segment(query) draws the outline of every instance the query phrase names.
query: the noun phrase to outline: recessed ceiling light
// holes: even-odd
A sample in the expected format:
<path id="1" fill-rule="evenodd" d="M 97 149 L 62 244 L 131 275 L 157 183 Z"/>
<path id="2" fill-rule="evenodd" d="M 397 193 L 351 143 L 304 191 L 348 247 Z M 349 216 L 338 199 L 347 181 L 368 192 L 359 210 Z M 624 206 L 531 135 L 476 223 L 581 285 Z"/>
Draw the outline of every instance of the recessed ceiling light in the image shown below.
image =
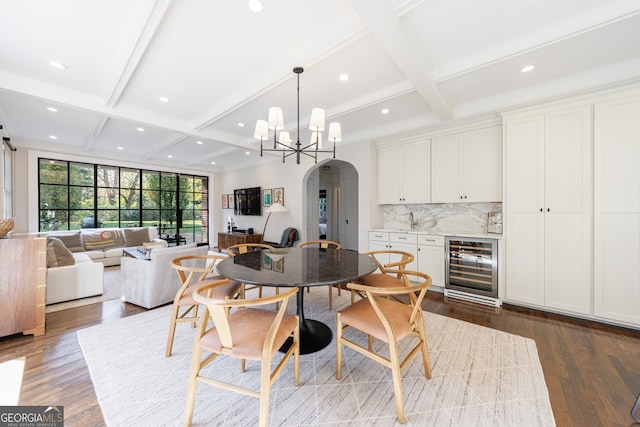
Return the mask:
<path id="1" fill-rule="evenodd" d="M 144 132 L 144 128 L 140 127 L 139 126 L 136 130 L 140 132 Z"/>
<path id="2" fill-rule="evenodd" d="M 521 69 L 521 72 L 525 73 L 530 71 L 534 69 L 536 67 L 533 65 L 527 65 Z"/>
<path id="3" fill-rule="evenodd" d="M 389 109 L 387 108 L 385 108 L 381 110 L 382 115 L 383 114 L 387 114 L 389 113 Z"/>
<path id="4" fill-rule="evenodd" d="M 217 163 L 214 161 L 212 161 L 211 164 L 214 165 Z"/>
<path id="5" fill-rule="evenodd" d="M 347 74 L 342 74 L 339 76 L 339 80 L 345 82 L 343 81 L 347 81 L 349 79 L 349 75 Z"/>
<path id="6" fill-rule="evenodd" d="M 57 140 L 58 139 L 57 136 L 53 135 L 50 135 L 49 138 L 53 140 Z"/>
<path id="7" fill-rule="evenodd" d="M 116 148 L 119 150 L 124 150 L 124 147 L 120 146 Z"/>
<path id="8" fill-rule="evenodd" d="M 47 110 L 53 112 L 58 112 L 58 109 L 53 107 L 48 107 Z"/>
<path id="9" fill-rule="evenodd" d="M 170 102 L 169 98 L 162 96 L 158 98 L 160 99 L 159 100 L 164 103 L 168 103 Z"/>
<path id="10" fill-rule="evenodd" d="M 250 155 L 251 153 L 248 151 L 245 152 L 246 155 Z"/>
<path id="11" fill-rule="evenodd" d="M 204 142 L 199 140 L 195 142 L 199 145 L 202 145 L 203 143 Z"/>
<path id="12" fill-rule="evenodd" d="M 250 10 L 257 13 L 261 12 L 263 8 L 262 2 L 259 0 L 250 0 L 248 4 Z"/>
<path id="13" fill-rule="evenodd" d="M 56 61 L 51 61 L 49 62 L 52 67 L 63 70 L 69 69 L 68 68 L 66 65 Z"/>
<path id="14" fill-rule="evenodd" d="M 238 125 L 238 127 L 243 127 L 246 125 L 242 122 L 239 122 Z"/>
<path id="15" fill-rule="evenodd" d="M 171 155 L 166 156 L 169 158 L 173 158 L 173 156 Z"/>

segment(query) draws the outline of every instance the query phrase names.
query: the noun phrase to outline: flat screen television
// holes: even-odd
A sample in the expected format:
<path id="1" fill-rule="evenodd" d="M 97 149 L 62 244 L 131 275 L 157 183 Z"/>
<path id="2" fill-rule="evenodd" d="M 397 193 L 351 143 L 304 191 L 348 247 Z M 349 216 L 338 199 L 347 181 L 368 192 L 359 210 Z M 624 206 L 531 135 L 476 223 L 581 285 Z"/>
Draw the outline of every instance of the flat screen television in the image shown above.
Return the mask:
<path id="1" fill-rule="evenodd" d="M 234 189 L 235 215 L 255 215 L 259 216 L 262 214 L 261 209 L 261 187 L 252 187 L 254 188 Z"/>

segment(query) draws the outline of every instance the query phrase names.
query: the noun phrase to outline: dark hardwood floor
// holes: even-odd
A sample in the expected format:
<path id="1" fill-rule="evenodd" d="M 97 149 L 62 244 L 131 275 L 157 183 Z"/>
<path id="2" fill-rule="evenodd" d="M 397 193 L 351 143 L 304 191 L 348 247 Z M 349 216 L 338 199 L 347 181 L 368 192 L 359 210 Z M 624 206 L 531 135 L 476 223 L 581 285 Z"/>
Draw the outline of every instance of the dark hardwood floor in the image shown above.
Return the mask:
<path id="1" fill-rule="evenodd" d="M 557 426 L 562 427 L 628 426 L 635 425 L 629 413 L 640 389 L 640 331 L 620 328 L 512 306 L 493 308 L 451 299 L 446 301 L 441 293 L 430 292 L 424 304 L 425 310 L 535 339 L 544 373 Z M 27 360 L 20 400 L 20 405 L 64 405 L 65 426 L 103 426 L 104 422 L 77 338 L 76 331 L 92 325 L 108 322 L 145 311 L 141 308 L 115 300 L 47 314 L 46 335 L 39 337 L 17 335 L 0 338 L 0 362 L 24 356 Z"/>

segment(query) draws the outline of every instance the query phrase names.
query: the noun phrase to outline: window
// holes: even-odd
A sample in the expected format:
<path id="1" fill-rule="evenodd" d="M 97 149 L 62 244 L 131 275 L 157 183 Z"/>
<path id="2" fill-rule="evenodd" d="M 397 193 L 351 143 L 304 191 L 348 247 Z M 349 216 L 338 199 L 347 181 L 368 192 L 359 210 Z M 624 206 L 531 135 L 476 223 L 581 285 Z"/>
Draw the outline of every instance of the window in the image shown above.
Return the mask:
<path id="1" fill-rule="evenodd" d="M 208 243 L 208 177 L 138 169 L 46 159 L 40 158 L 39 163 L 39 231 L 111 227 L 157 226 L 160 234 L 178 235 L 185 238 L 186 242 Z"/>

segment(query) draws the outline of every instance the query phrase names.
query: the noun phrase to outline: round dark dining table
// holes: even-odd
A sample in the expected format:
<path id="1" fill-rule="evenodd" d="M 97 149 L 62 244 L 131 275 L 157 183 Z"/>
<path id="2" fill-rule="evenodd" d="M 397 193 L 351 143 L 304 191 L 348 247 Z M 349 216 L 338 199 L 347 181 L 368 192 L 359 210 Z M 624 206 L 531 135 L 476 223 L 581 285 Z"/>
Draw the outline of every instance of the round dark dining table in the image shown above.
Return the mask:
<path id="1" fill-rule="evenodd" d="M 293 287 L 328 286 L 349 282 L 371 273 L 377 269 L 378 265 L 372 257 L 350 250 L 329 248 L 325 249 L 305 247 L 299 248 L 267 249 L 238 255 L 222 260 L 217 266 L 218 273 L 227 278 L 247 284 L 277 287 Z M 321 350 L 331 342 L 333 334 L 327 325 L 319 321 L 305 318 L 304 311 L 304 289 L 300 289 L 297 295 L 297 312 L 300 324 L 300 354 L 308 354 Z"/>

